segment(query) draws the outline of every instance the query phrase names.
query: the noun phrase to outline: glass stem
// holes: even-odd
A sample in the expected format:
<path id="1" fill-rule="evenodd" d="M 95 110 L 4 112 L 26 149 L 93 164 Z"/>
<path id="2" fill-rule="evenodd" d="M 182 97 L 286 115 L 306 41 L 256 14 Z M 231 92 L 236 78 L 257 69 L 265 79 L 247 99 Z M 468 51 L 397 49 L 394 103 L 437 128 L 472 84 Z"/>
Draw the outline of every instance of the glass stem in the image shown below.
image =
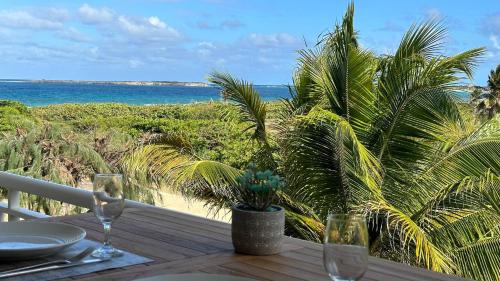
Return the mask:
<path id="1" fill-rule="evenodd" d="M 111 223 L 107 222 L 105 222 L 104 224 L 103 222 L 104 232 L 104 246 L 107 247 L 111 246 L 110 236 L 111 228 Z"/>

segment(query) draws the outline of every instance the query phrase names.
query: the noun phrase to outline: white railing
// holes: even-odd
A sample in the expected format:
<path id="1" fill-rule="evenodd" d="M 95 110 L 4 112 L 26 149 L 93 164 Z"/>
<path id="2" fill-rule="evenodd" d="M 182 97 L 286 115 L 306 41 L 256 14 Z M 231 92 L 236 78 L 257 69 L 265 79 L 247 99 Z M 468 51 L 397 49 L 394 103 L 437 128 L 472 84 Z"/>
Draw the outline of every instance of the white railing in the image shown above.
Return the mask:
<path id="1" fill-rule="evenodd" d="M 43 218 L 48 216 L 44 214 L 36 212 L 20 207 L 20 196 L 21 192 L 32 194 L 86 208 L 91 209 L 93 200 L 91 191 L 86 190 L 37 179 L 32 178 L 1 171 L 0 174 L 0 187 L 8 190 L 7 203 L 0 201 L 0 213 L 8 214 L 8 221 L 15 221 L 21 218 L 25 219 L 32 218 Z M 130 200 L 126 200 L 125 207 L 154 207 L 154 206 Z"/>

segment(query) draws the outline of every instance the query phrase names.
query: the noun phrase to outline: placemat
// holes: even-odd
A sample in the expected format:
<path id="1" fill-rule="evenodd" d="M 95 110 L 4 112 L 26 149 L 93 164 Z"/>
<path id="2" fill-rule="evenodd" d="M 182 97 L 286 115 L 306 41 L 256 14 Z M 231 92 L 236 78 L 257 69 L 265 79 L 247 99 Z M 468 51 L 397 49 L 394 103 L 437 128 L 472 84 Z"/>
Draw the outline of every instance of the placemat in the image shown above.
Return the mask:
<path id="1" fill-rule="evenodd" d="M 124 255 L 120 257 L 114 258 L 109 261 L 98 263 L 72 267 L 36 273 L 1 279 L 1 281 L 28 281 L 51 280 L 76 276 L 99 271 L 150 262 L 153 260 L 129 252 L 123 251 Z M 0 271 L 13 269 L 52 260 L 71 257 L 89 247 L 93 247 L 97 248 L 101 246 L 100 243 L 88 240 L 85 239 L 70 247 L 58 254 L 47 258 L 27 261 L 18 261 L 0 264 Z"/>
<path id="2" fill-rule="evenodd" d="M 201 281 L 199 280 L 206 281 L 257 281 L 259 280 L 236 276 L 216 274 L 198 273 L 186 273 L 184 274 L 172 274 L 160 275 L 146 278 L 136 279 L 133 281 Z"/>

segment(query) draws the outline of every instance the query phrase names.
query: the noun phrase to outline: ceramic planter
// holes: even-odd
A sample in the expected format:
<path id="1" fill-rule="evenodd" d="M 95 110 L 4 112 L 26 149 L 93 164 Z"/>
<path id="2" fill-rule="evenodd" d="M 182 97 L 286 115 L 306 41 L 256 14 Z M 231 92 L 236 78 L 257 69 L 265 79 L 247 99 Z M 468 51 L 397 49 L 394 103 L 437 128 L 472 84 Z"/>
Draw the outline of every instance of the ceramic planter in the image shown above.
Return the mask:
<path id="1" fill-rule="evenodd" d="M 236 205 L 232 207 L 232 223 L 231 227 L 232 233 L 232 241 L 236 252 L 244 254 L 257 255 L 270 255 L 279 253 L 283 241 L 285 221 L 285 213 L 282 207 L 274 205 L 272 207 L 275 211 L 262 212 L 247 210 L 240 205 Z"/>

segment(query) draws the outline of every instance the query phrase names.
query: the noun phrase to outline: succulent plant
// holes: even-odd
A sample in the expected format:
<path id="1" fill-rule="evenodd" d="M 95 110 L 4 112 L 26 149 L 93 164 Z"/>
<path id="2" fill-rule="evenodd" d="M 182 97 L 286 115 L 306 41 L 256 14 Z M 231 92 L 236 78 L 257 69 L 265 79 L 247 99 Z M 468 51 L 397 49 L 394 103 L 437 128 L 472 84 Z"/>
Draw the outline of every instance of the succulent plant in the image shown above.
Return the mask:
<path id="1" fill-rule="evenodd" d="M 276 193 L 282 186 L 282 182 L 280 177 L 269 170 L 262 171 L 258 171 L 255 164 L 250 164 L 246 172 L 237 178 L 236 199 L 244 208 L 257 211 L 272 211 L 271 205 L 276 198 Z"/>

